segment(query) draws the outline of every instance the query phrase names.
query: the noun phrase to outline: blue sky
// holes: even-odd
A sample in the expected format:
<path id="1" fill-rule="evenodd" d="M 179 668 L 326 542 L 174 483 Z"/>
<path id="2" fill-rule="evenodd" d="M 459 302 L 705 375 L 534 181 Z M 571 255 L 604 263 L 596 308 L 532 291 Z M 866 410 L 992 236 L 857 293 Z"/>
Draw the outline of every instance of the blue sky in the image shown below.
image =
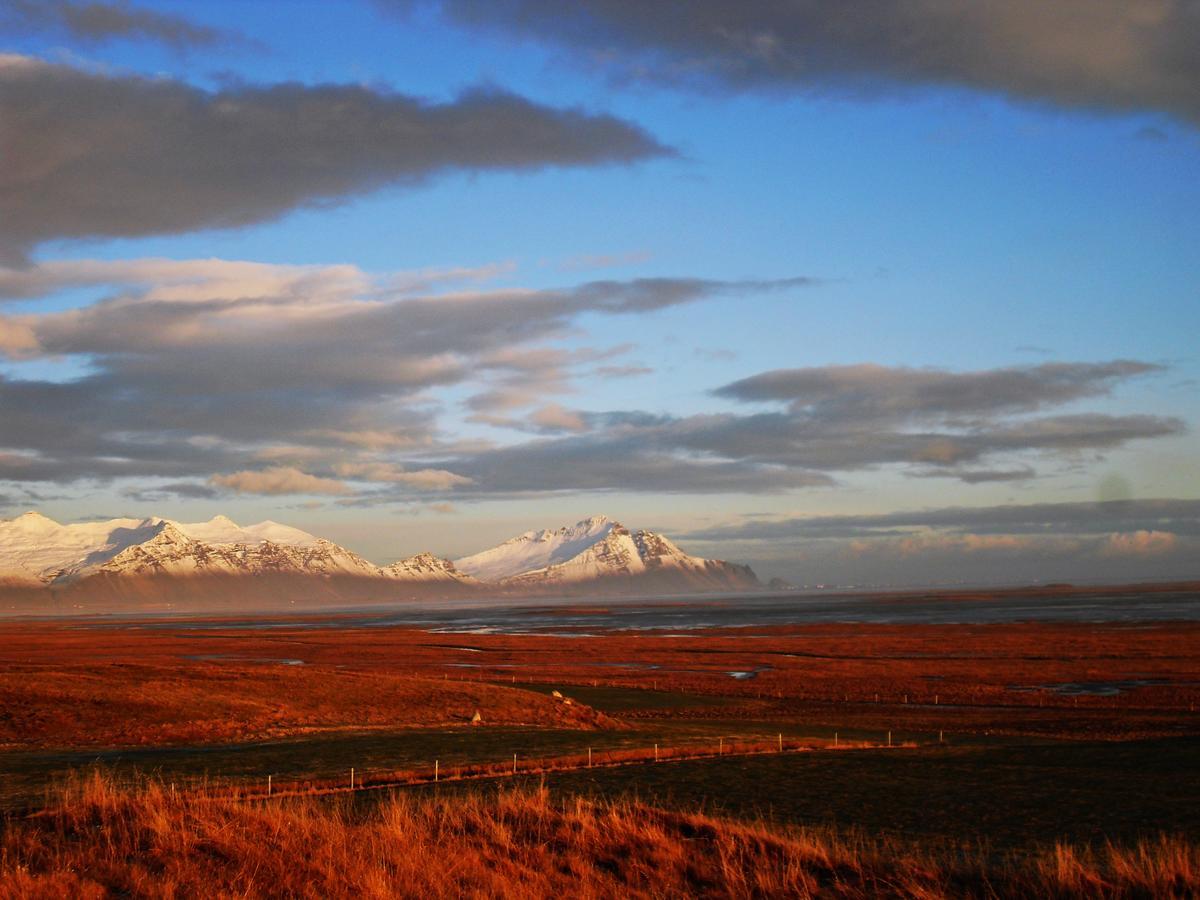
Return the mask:
<path id="1" fill-rule="evenodd" d="M 861 83 L 848 56 L 819 78 L 794 75 L 786 54 L 814 51 L 773 2 L 747 4 L 755 34 L 770 34 L 778 48 L 752 79 L 712 77 L 697 83 L 665 75 L 674 62 L 728 64 L 701 36 L 693 47 L 661 42 L 618 3 L 579 4 L 595 21 L 566 37 L 538 18 L 539 2 L 509 4 L 512 21 L 480 23 L 467 2 L 395 10 L 386 3 L 255 3 L 163 2 L 120 6 L 223 31 L 219 39 L 166 42 L 150 31 L 87 33 L 70 26 L 66 1 L 34 21 L 16 4 L 0 3 L 0 51 L 23 59 L 28 90 L 74 91 L 83 78 L 124 90 L 142 78 L 229 95 L 282 83 L 354 85 L 373 96 L 409 95 L 451 107 L 469 89 L 507 92 L 550 110 L 576 109 L 617 124 L 593 161 L 562 160 L 511 125 L 524 172 L 483 161 L 400 176 L 383 174 L 338 192 L 318 191 L 236 227 L 136 225 L 134 238 L 93 219 L 74 229 L 68 195 L 52 226 L 8 235 L 12 272 L 48 271 L 44 288 L 0 302 L 0 368 L 16 399 L 0 431 L 0 514 L 34 506 L 62 520 L 119 515 L 282 520 L 332 538 L 382 563 L 423 549 L 459 556 L 528 528 L 567 523 L 595 512 L 683 536 L 686 549 L 729 556 L 798 582 L 1000 580 L 1016 569 L 1026 578 L 1195 576 L 1195 512 L 1096 512 L 1106 526 L 1047 538 L 1036 523 L 1007 542 L 965 544 L 963 535 L 995 534 L 989 510 L 1015 505 L 1200 499 L 1197 462 L 1200 190 L 1197 96 L 1164 99 L 1151 88 L 1172 62 L 1145 55 L 1145 96 L 1107 98 L 1103 70 L 1029 97 L 1027 74 L 1004 60 L 932 83 L 913 59 Z M 111 303 L 157 303 L 176 274 L 64 277 L 53 266 L 94 259 L 134 269 L 145 259 L 246 261 L 270 266 L 350 267 L 373 286 L 349 308 L 466 293 L 508 302 L 513 292 L 569 293 L 588 283 L 686 279 L 711 285 L 683 302 L 649 301 L 619 315 L 586 303 L 537 326 L 494 313 L 513 336 L 467 351 L 449 339 L 438 363 L 455 369 L 415 385 L 354 380 L 332 431 L 374 420 L 405 442 L 352 444 L 285 428 L 330 359 L 342 373 L 355 347 L 304 337 L 236 351 L 239 377 L 253 379 L 255 354 L 287 356 L 295 382 L 242 405 L 244 390 L 187 399 L 212 414 L 279 416 L 280 432 L 155 419 L 171 378 L 146 374 L 181 351 L 180 380 L 224 344 L 173 344 L 132 373 L 127 360 L 153 356 L 143 333 L 107 340 Z M 979 510 L 976 521 L 945 526 L 902 525 L 859 544 L 782 524 L 807 517 L 856 517 L 962 507 Z M 930 430 L 987 445 L 978 455 L 888 455 L 852 465 L 820 457 L 805 442 L 867 446 Z M 127 392 L 136 399 L 123 424 L 95 424 L 70 454 L 61 448 L 71 411 L 46 385 L 76 384 L 108 403 Z M 801 371 L 837 382 L 814 393 L 757 401 L 712 391 L 775 370 Z M 1034 384 L 1028 402 L 930 409 L 925 393 L 983 388 L 1014 370 Z M 178 203 L 170 179 L 211 178 L 210 195 L 223 190 L 219 140 L 214 159 L 146 175 L 147 206 Z M 868 365 L 871 396 L 893 412 L 867 421 L 821 418 L 849 390 L 846 367 Z M 578 490 L 565 467 L 539 490 L 508 456 L 536 446 L 555 465 L 578 466 Z M 378 292 L 397 272 L 464 269 L 477 273 L 397 295 Z M 757 414 L 782 416 L 789 409 L 787 454 L 756 448 Z M 739 486 L 719 490 L 683 473 L 685 463 L 728 465 Z M 1011 431 L 1043 417 L 1070 436 L 1022 443 Z M 293 307 L 247 313 L 269 343 Z M 217 324 L 176 322 L 180 335 L 211 326 L 217 342 L 242 320 L 240 311 Z M 631 151 L 621 126 L 635 128 L 672 153 Z M 900 387 L 913 369 L 946 373 L 947 385 Z M 1067 395 L 1045 385 L 1057 366 L 1076 366 Z M 763 521 L 780 523 L 777 534 L 753 539 L 736 530 Z M 1096 368 L 1121 359 L 1142 367 L 1116 375 Z M 605 450 L 632 455 L 626 468 L 604 462 Z M 720 416 L 736 420 L 716 438 L 705 430 Z M 290 153 L 286 130 L 262 151 Z M 197 455 L 185 466 L 172 448 L 178 439 Z M 979 41 L 991 22 L 959 24 Z M 63 93 L 44 114 L 67 116 Z M 152 135 L 161 108 L 139 121 Z M 79 125 L 85 143 L 103 123 Z"/>

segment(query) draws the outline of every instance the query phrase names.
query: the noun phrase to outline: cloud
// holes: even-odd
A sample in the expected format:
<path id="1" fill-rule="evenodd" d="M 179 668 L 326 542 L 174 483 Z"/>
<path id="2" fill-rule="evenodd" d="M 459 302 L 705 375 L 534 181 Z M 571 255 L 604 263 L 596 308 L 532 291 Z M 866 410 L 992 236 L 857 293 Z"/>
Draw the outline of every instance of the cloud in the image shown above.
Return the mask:
<path id="1" fill-rule="evenodd" d="M 694 531 L 682 536 L 696 539 L 726 541 L 781 541 L 852 537 L 863 538 L 918 533 L 933 529 L 963 535 L 993 534 L 1042 536 L 1053 535 L 1104 535 L 1129 532 L 1154 533 L 1165 532 L 1200 536 L 1200 499 L 1140 499 L 1096 502 L 1074 502 L 972 507 L 949 507 L 927 510 L 900 511 L 883 514 L 797 517 L 773 521 L 755 521 Z"/>
<path id="2" fill-rule="evenodd" d="M 162 43 L 179 50 L 210 47 L 217 45 L 242 42 L 238 35 L 228 31 L 199 24 L 182 17 L 133 6 L 126 2 L 111 2 L 60 0 L 0 0 L 0 34 L 38 32 L 60 33 L 85 43 L 100 43 L 115 40 L 136 40 Z"/>
<path id="3" fill-rule="evenodd" d="M 534 411 L 530 416 L 530 422 L 538 429 L 547 432 L 584 432 L 590 429 L 590 425 L 582 414 L 577 411 L 568 409 L 558 404 L 547 404 Z"/>
<path id="4" fill-rule="evenodd" d="M 51 260 L 27 267 L 0 267 L 0 301 L 18 301 L 39 298 L 70 288 L 105 288 L 123 294 L 135 292 L 140 301 L 193 302 L 271 300 L 277 303 L 307 301 L 309 306 L 370 297 L 382 299 L 487 282 L 513 271 L 511 263 L 496 263 L 473 267 L 434 268 L 392 272 L 376 279 L 353 265 L 285 265 L 213 258 L 195 259 L 144 258 L 124 260 L 75 259 Z"/>
<path id="5" fill-rule="evenodd" d="M 676 416 L 637 410 L 582 412 L 552 401 L 629 347 L 564 349 L 553 344 L 587 317 L 642 315 L 681 304 L 809 287 L 811 279 L 729 282 L 684 278 L 605 280 L 546 290 L 489 289 L 483 283 L 495 269 L 370 275 L 352 266 L 274 266 L 233 261 L 152 259 L 109 262 L 82 260 L 0 271 L 0 295 L 27 300 L 66 289 L 101 289 L 101 299 L 72 309 L 0 315 L 0 352 L 10 359 L 9 374 L 0 375 L 0 479 L 23 482 L 136 477 L 174 483 L 243 476 L 279 467 L 341 484 L 350 481 L 368 502 L 399 502 L 418 492 L 464 499 L 563 491 L 767 492 L 831 486 L 841 473 L 891 466 L 921 477 L 947 476 L 971 483 L 1036 478 L 1038 462 L 1070 461 L 1136 441 L 1180 434 L 1186 426 L 1173 417 L 1081 411 L 1079 405 L 1162 368 L 1136 360 L 1053 364 L 962 372 L 863 365 L 768 371 L 719 387 L 715 393 L 739 406 L 767 404 L 768 409 Z M 452 419 L 464 407 L 468 420 L 545 436 L 516 443 L 454 442 Z M 20 376 L 50 362 L 69 364 L 79 375 L 58 380 Z"/>
<path id="6" fill-rule="evenodd" d="M 159 479 L 171 483 L 234 474 L 237 485 L 266 468 L 290 468 L 317 478 L 364 483 L 389 496 L 509 490 L 479 479 L 490 471 L 481 458 L 488 446 L 447 443 L 446 420 L 456 410 L 438 392 L 455 387 L 481 415 L 505 415 L 524 404 L 550 408 L 549 394 L 571 390 L 572 379 L 589 376 L 596 362 L 628 348 L 565 350 L 548 344 L 575 328 L 581 316 L 642 315 L 677 304 L 793 288 L 805 280 L 735 283 L 683 278 L 593 282 L 546 290 L 485 290 L 472 270 L 372 276 L 352 266 L 276 266 L 220 260 L 134 260 L 121 263 L 79 261 L 0 271 L 0 293 L 30 299 L 62 289 L 103 289 L 102 299 L 67 310 L 0 315 L 0 333 L 21 335 L 8 349 L 10 372 L 0 376 L 0 480 L 69 482 L 81 479 Z M 80 374 L 70 378 L 20 377 L 26 363 L 68 365 Z M 540 427 L 575 423 L 543 411 Z M 654 467 L 666 472 L 672 460 L 664 456 Z M 470 472 L 458 466 L 459 460 L 476 464 Z"/>
<path id="7" fill-rule="evenodd" d="M 1066 108 L 1119 112 L 1156 111 L 1200 122 L 1200 57 L 1193 51 L 1200 41 L 1200 8 L 1188 0 L 1013 0 L 957 3 L 940 0 L 878 0 L 866 11 L 856 4 L 802 0 L 659 0 L 583 0 L 566 6 L 553 0 L 442 0 L 437 4 L 446 16 L 463 26 L 490 29 L 556 44 L 573 61 L 612 72 L 619 78 L 703 89 L 796 92 L 857 96 L 933 87 L 967 89 Z M 383 7 L 406 11 L 417 5 L 413 0 L 377 0 Z"/>
<path id="8" fill-rule="evenodd" d="M 910 477 L 923 478 L 954 478 L 968 484 L 976 484 L 994 482 L 1021 482 L 1030 480 L 1037 477 L 1036 471 L 1030 467 L 1026 466 L 1018 469 L 1008 470 L 991 470 L 937 469 L 925 471 L 917 471 L 905 473 Z"/>
<path id="9" fill-rule="evenodd" d="M 297 208 L 339 201 L 393 184 L 411 186 L 450 171 L 532 171 L 551 167 L 626 164 L 673 153 L 637 126 L 611 116 L 544 106 L 498 90 L 473 90 L 443 104 L 355 85 L 302 85 L 241 86 L 211 93 L 171 80 L 92 72 L 21 56 L 0 56 L 0 155 L 5 161 L 0 193 L 0 255 L 18 261 L 29 248 L 47 240 L 93 237 L 129 237 L 235 227 L 271 220 Z"/>
<path id="10" fill-rule="evenodd" d="M 40 349 L 36 335 L 30 326 L 20 321 L 0 318 L 0 354 L 13 359 L 21 359 L 37 355 Z"/>
<path id="11" fill-rule="evenodd" d="M 407 470 L 391 464 L 377 462 L 335 463 L 332 470 L 340 477 L 375 482 L 398 484 L 423 490 L 445 491 L 471 483 L 471 479 L 443 469 L 431 469 Z"/>
<path id="12" fill-rule="evenodd" d="M 292 467 L 273 467 L 255 471 L 243 471 L 213 476 L 210 480 L 212 484 L 241 493 L 268 495 L 309 494 L 325 494 L 338 495 L 351 493 L 349 486 L 337 480 L 317 477 Z"/>
<path id="13" fill-rule="evenodd" d="M 1128 360 L 1099 363 L 1068 363 L 966 372 L 893 368 L 867 365 L 767 372 L 718 388 L 716 394 L 736 401 L 783 404 L 783 411 L 696 414 L 689 416 L 654 415 L 638 410 L 582 414 L 553 439 L 505 447 L 487 447 L 432 459 L 432 464 L 471 476 L 477 492 L 522 494 L 544 490 L 651 490 L 700 493 L 781 491 L 834 485 L 836 474 L 894 466 L 920 477 L 948 477 L 970 484 L 1033 479 L 1039 474 L 1027 459 L 1065 462 L 1137 441 L 1177 435 L 1186 431 L 1182 420 L 1151 415 L 1086 412 L 1050 414 L 1055 408 L 1109 393 L 1125 380 L 1161 371 L 1160 366 Z M 526 400 L 492 391 L 472 399 L 492 411 L 475 414 L 474 421 L 553 434 L 554 428 L 493 411 Z"/>
<path id="14" fill-rule="evenodd" d="M 854 470 L 889 464 L 917 465 L 917 475 L 955 477 L 967 483 L 1028 478 L 1037 474 L 1026 464 L 1004 468 L 979 465 L 995 459 L 1031 452 L 1063 456 L 1081 451 L 1110 449 L 1137 440 L 1181 434 L 1186 426 L 1178 418 L 1144 415 L 1116 415 L 1088 412 L 1032 416 L 1072 402 L 1109 395 L 1116 386 L 1135 377 L 1162 372 L 1161 366 L 1130 359 L 1098 363 L 1058 363 L 962 372 L 869 365 L 834 366 L 768 371 L 716 388 L 714 395 L 739 402 L 782 405 L 785 411 L 695 418 L 678 438 L 697 451 L 754 456 L 764 462 L 822 470 Z"/>
<path id="15" fill-rule="evenodd" d="M 214 499 L 222 495 L 222 491 L 209 484 L 205 484 L 190 482 L 175 482 L 146 487 L 142 486 L 124 488 L 120 494 L 141 503 L 158 503 L 173 498 L 196 499 Z"/>
<path id="16" fill-rule="evenodd" d="M 868 364 L 768 371 L 718 388 L 714 394 L 741 401 L 786 401 L 793 412 L 825 421 L 936 421 L 956 416 L 971 417 L 1000 413 L 1031 412 L 1049 406 L 1108 393 L 1116 382 L 1137 375 L 1162 371 L 1161 366 L 1126 359 L 1103 363 L 1059 363 L 955 373 L 943 370 L 890 367 Z"/>
<path id="17" fill-rule="evenodd" d="M 478 487 L 464 496 L 482 497 L 491 494 L 524 495 L 560 492 L 627 491 L 670 493 L 764 493 L 833 485 L 833 478 L 823 473 L 799 471 L 742 459 L 709 457 L 683 453 L 669 443 L 656 441 L 643 429 L 619 430 L 531 441 L 512 446 L 486 449 L 445 459 L 444 465 L 472 478 Z"/>
<path id="18" fill-rule="evenodd" d="M 748 516 L 738 523 L 699 529 L 676 536 L 701 553 L 748 560 L 761 572 L 779 571 L 798 583 L 883 584 L 931 585 L 937 583 L 1032 583 L 1038 580 L 1167 580 L 1196 578 L 1200 573 L 1200 500 L 1144 499 L 1120 501 L 1023 504 L 896 511 L 882 514 L 810 516 L 771 520 Z"/>
<path id="19" fill-rule="evenodd" d="M 1117 556 L 1157 556 L 1173 552 L 1180 542 L 1176 534 L 1168 532 L 1140 530 L 1135 532 L 1113 534 L 1108 537 L 1103 551 L 1106 555 Z"/>

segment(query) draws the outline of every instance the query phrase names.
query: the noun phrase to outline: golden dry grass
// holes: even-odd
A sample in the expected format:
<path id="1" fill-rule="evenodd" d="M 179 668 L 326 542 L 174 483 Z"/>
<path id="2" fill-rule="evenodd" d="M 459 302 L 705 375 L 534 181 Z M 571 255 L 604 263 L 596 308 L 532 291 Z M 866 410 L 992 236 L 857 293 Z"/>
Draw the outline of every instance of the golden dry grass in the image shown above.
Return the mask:
<path id="1" fill-rule="evenodd" d="M 776 897 L 1186 897 L 1200 892 L 1200 845 L 1169 837 L 1127 848 L 1109 846 L 1094 850 L 1062 847 L 1002 858 L 979 851 L 922 851 L 897 843 L 845 838 L 826 832 L 776 829 L 764 824 L 736 823 L 702 815 L 672 813 L 637 803 L 553 802 L 545 791 L 423 799 L 394 797 L 365 809 L 311 798 L 260 804 L 179 794 L 152 782 L 129 790 L 95 774 L 65 787 L 55 805 L 36 817 L 6 822 L 0 841 L 0 898 L 53 897 L 548 897 Z"/>

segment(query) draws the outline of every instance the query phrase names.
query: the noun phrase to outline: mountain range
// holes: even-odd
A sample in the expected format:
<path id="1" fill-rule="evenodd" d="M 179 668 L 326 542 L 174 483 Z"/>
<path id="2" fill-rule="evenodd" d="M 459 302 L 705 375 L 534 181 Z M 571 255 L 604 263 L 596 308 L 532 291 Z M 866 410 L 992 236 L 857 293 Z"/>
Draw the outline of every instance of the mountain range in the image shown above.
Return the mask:
<path id="1" fill-rule="evenodd" d="M 34 511 L 0 522 L 0 581 L 5 599 L 35 606 L 46 593 L 73 608 L 95 609 L 132 604 L 191 608 L 212 605 L 331 605 L 480 594 L 497 595 L 648 593 L 692 593 L 759 588 L 759 581 L 749 567 L 687 555 L 664 535 L 642 530 L 633 531 L 602 515 L 561 528 L 527 532 L 490 549 L 451 562 L 424 552 L 381 567 L 326 539 L 271 521 L 242 527 L 223 515 L 202 523 L 183 523 L 157 517 L 62 525 Z"/>

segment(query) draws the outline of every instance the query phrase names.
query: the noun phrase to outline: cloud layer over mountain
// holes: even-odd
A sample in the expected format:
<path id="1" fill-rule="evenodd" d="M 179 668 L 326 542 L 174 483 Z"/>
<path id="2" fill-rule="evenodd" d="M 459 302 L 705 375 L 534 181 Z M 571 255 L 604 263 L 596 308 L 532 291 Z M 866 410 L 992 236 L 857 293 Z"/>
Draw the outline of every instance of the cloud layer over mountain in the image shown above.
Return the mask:
<path id="1" fill-rule="evenodd" d="M 635 316 L 685 304 L 813 288 L 810 278 L 730 283 L 684 277 L 586 282 L 565 289 L 488 289 L 476 283 L 496 275 L 495 267 L 402 273 L 376 279 L 353 267 L 274 266 L 218 260 L 74 261 L 0 272 L 0 293 L 14 302 L 65 288 L 97 288 L 107 295 L 82 308 L 0 315 L 0 352 L 18 363 L 75 359 L 79 376 L 55 380 L 0 376 L 0 403 L 6 411 L 0 477 L 28 482 L 135 476 L 208 481 L 209 486 L 250 493 L 335 495 L 347 502 L 388 503 L 418 492 L 466 497 L 572 491 L 759 492 L 832 485 L 838 474 L 893 465 L 915 475 L 956 478 L 969 483 L 1037 477 L 1039 463 L 1183 432 L 1180 419 L 1147 414 L 1113 415 L 1078 407 L 1133 379 L 1161 374 L 1162 366 L 1133 360 L 1046 364 L 964 372 L 861 365 L 766 371 L 716 388 L 713 394 L 734 404 L 733 411 L 678 416 L 641 410 L 586 412 L 548 401 L 611 351 L 562 350 L 553 342 L 584 315 Z M 546 437 L 506 443 L 453 441 L 446 423 L 456 415 L 440 393 L 454 387 L 468 390 L 462 407 L 470 420 Z"/>

